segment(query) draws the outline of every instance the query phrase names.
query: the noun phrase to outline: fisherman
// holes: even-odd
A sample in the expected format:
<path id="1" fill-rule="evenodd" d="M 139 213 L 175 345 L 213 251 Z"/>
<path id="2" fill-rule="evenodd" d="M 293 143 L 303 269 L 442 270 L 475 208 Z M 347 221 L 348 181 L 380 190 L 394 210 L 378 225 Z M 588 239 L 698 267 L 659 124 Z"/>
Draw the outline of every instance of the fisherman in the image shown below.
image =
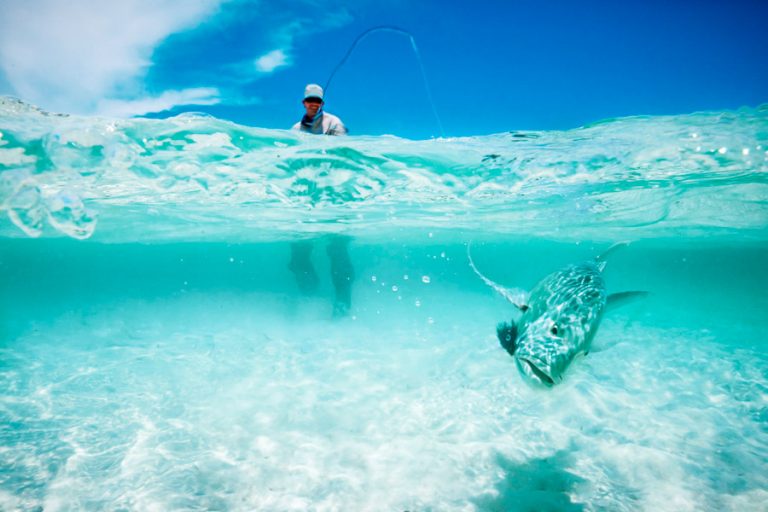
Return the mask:
<path id="1" fill-rule="evenodd" d="M 335 292 L 333 317 L 347 316 L 351 306 L 351 285 L 354 278 L 354 272 L 348 252 L 349 237 L 330 234 L 327 251 L 331 267 L 331 277 Z M 318 84 L 308 84 L 305 89 L 303 102 L 306 112 L 302 120 L 294 125 L 293 129 L 314 134 L 335 135 L 347 135 L 347 129 L 339 118 L 322 110 L 323 101 L 323 90 Z M 300 290 L 306 294 L 313 294 L 318 287 L 319 279 L 311 261 L 313 242 L 308 240 L 291 243 L 291 259 L 288 268 L 294 275 Z"/>
<path id="2" fill-rule="evenodd" d="M 293 129 L 315 134 L 334 135 L 347 135 L 348 132 L 342 121 L 336 116 L 322 110 L 324 103 L 323 97 L 324 93 L 323 89 L 317 84 L 308 84 L 305 89 L 303 102 L 306 112 L 301 121 L 294 125 Z"/>

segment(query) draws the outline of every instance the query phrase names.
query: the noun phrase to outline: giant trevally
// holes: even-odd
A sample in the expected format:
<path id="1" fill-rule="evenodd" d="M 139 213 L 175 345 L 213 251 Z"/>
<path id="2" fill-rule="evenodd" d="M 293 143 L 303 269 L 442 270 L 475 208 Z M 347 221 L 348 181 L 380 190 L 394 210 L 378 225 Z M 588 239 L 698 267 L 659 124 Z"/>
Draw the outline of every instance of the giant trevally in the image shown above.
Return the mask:
<path id="1" fill-rule="evenodd" d="M 576 357 L 588 354 L 606 307 L 643 295 L 648 292 L 625 292 L 608 295 L 602 273 L 608 255 L 618 248 L 629 244 L 621 243 L 613 246 L 595 259 L 571 265 L 545 276 L 530 292 L 517 288 L 507 288 L 492 281 L 479 272 L 473 261 L 468 246 L 468 255 L 471 268 L 488 285 L 499 293 L 521 311 L 522 315 L 517 322 L 502 322 L 497 327 L 497 334 L 502 346 L 514 359 L 518 369 L 526 380 L 549 387 L 562 381 L 565 372 Z"/>

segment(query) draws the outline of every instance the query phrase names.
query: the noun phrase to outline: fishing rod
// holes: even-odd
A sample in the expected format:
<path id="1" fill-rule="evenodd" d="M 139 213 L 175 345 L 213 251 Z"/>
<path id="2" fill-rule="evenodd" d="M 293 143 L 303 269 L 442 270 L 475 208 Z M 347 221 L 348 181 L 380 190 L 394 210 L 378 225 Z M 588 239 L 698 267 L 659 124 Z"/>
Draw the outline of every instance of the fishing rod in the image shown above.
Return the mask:
<path id="1" fill-rule="evenodd" d="M 413 34 L 406 30 L 395 26 L 383 25 L 370 28 L 359 35 L 353 42 L 345 54 L 332 71 L 325 84 L 324 88 L 325 96 L 327 97 L 329 88 L 335 75 L 346 62 L 360 42 L 372 33 L 380 31 L 385 31 L 398 33 L 407 36 L 410 40 L 412 48 L 416 56 L 425 88 L 428 100 L 439 129 L 441 137 L 444 137 L 444 130 L 433 99 L 425 68 Z"/>

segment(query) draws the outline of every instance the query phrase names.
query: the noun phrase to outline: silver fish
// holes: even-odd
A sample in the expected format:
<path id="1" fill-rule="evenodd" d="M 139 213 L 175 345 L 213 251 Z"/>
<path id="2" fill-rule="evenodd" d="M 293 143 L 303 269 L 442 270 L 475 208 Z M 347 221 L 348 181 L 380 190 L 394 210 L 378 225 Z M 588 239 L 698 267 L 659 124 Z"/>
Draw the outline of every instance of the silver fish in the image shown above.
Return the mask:
<path id="1" fill-rule="evenodd" d="M 468 247 L 469 262 L 475 273 L 487 284 L 518 308 L 523 314 L 517 322 L 502 323 L 497 326 L 497 334 L 502 346 L 514 357 L 517 368 L 526 381 L 550 387 L 562 381 L 564 374 L 571 363 L 579 356 L 588 354 L 606 307 L 610 304 L 615 304 L 647 294 L 646 292 L 625 292 L 608 295 L 602 273 L 606 263 L 606 257 L 616 249 L 629 244 L 620 242 L 595 259 L 578 264 L 570 265 L 543 278 L 529 293 L 521 289 L 504 287 L 492 281 L 479 272 L 473 261 Z"/>

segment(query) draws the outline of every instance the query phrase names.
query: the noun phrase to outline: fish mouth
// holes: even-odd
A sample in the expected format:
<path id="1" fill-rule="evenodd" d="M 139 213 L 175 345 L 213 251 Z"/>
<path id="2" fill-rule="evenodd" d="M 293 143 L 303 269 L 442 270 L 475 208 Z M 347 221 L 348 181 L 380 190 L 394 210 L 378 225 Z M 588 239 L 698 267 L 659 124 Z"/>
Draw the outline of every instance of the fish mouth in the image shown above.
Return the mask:
<path id="1" fill-rule="evenodd" d="M 536 364 L 529 359 L 520 357 L 519 356 L 516 360 L 519 371 L 531 380 L 549 387 L 553 386 L 555 383 L 553 379 L 545 372 L 540 369 Z"/>

